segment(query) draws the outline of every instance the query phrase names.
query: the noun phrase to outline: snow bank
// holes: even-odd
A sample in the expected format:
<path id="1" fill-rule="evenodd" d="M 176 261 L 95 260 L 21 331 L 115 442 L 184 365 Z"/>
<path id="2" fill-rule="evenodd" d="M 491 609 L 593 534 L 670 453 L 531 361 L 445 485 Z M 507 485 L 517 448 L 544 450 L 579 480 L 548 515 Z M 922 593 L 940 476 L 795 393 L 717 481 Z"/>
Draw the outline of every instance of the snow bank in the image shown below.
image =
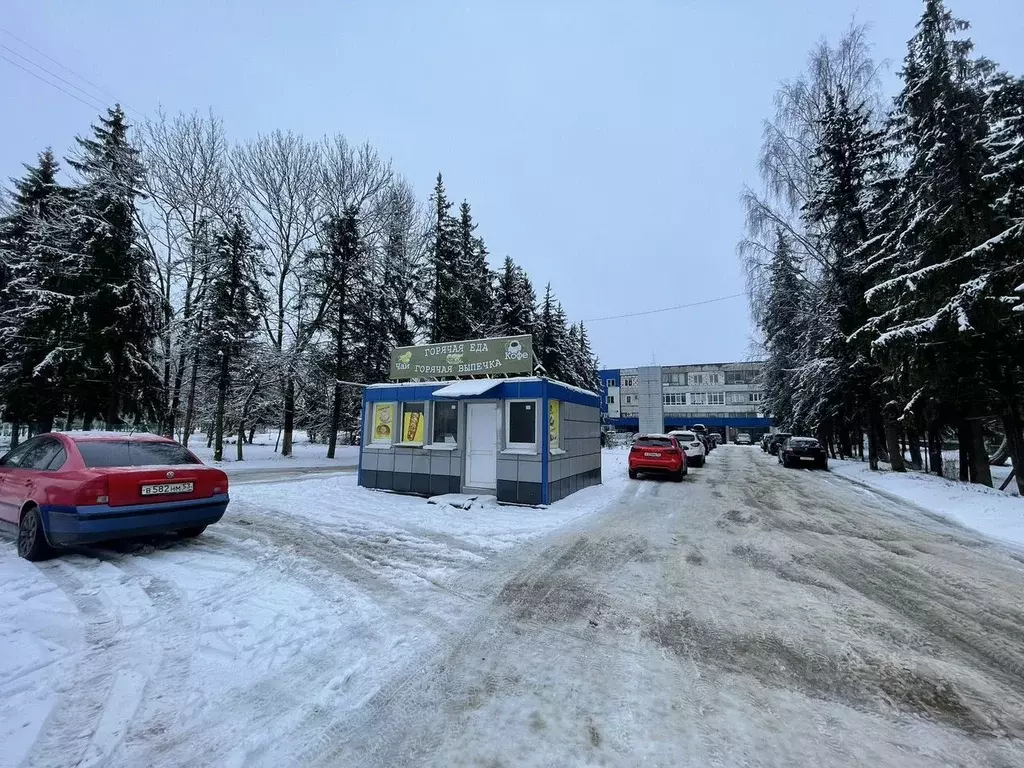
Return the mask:
<path id="1" fill-rule="evenodd" d="M 931 512 L 945 516 L 989 536 L 1024 546 L 1024 499 L 991 488 L 963 483 L 918 472 L 896 473 L 889 471 L 872 472 L 866 462 L 831 460 L 830 467 L 834 473 L 909 501 Z"/>

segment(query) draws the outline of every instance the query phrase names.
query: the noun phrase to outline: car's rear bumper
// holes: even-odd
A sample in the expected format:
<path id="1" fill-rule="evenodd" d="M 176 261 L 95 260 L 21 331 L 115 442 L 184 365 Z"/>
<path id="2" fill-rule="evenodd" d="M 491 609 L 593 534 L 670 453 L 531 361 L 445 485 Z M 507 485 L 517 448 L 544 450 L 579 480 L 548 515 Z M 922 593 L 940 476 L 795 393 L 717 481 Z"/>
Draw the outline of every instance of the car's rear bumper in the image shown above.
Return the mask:
<path id="1" fill-rule="evenodd" d="M 657 472 L 672 473 L 678 473 L 681 469 L 685 471 L 683 462 L 668 463 L 652 462 L 638 462 L 629 464 L 629 469 L 636 472 L 653 473 Z"/>
<path id="2" fill-rule="evenodd" d="M 44 528 L 49 542 L 56 546 L 89 543 L 128 537 L 149 535 L 208 525 L 218 522 L 224 514 L 229 502 L 229 494 L 218 494 L 208 498 L 116 507 L 105 505 L 93 505 L 78 507 L 45 506 L 41 509 Z"/>

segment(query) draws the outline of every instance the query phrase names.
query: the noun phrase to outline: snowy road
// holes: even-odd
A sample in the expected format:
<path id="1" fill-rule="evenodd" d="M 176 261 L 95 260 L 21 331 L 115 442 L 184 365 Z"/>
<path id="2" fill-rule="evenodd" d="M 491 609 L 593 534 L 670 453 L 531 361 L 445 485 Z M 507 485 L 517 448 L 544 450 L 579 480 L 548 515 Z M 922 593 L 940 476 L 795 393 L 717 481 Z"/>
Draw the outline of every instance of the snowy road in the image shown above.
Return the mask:
<path id="1" fill-rule="evenodd" d="M 681 484 L 624 481 L 620 454 L 605 458 L 610 482 L 541 511 L 489 506 L 467 512 L 355 489 L 350 475 L 239 489 L 225 522 L 194 542 L 166 540 L 80 552 L 37 567 L 15 559 L 9 545 L 0 553 L 0 765 L 292 765 L 353 766 L 778 765 L 1024 765 L 1024 554 L 825 473 L 784 470 L 755 448 L 726 446 Z"/>

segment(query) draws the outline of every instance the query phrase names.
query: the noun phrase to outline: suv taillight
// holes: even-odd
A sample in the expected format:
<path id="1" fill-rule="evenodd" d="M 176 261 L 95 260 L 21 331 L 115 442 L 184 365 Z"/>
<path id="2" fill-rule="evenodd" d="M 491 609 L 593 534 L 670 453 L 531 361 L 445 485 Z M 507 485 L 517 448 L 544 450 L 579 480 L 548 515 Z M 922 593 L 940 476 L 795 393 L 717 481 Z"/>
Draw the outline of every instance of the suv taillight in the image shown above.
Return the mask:
<path id="1" fill-rule="evenodd" d="M 88 505 L 107 504 L 109 501 L 109 493 L 107 477 L 99 477 L 86 482 L 80 486 L 76 498 L 76 505 L 84 506 Z"/>

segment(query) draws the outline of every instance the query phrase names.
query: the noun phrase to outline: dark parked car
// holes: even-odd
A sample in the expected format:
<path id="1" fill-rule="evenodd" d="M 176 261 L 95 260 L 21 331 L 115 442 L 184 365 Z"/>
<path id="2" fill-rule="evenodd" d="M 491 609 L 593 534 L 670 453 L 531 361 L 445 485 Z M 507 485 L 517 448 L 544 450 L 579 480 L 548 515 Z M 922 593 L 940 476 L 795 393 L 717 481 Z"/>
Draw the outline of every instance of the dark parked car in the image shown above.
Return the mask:
<path id="1" fill-rule="evenodd" d="M 769 436 L 767 450 L 772 455 L 778 455 L 779 447 L 782 443 L 789 439 L 792 435 L 791 433 L 777 432 L 779 433 L 774 433 Z"/>
<path id="2" fill-rule="evenodd" d="M 703 443 L 706 455 L 716 448 L 708 433 L 706 426 L 702 424 L 695 424 L 689 430 L 696 433 L 701 442 Z"/>
<path id="3" fill-rule="evenodd" d="M 778 447 L 779 462 L 785 467 L 813 466 L 823 469 L 827 469 L 828 461 L 826 450 L 817 439 L 808 437 L 790 437 Z"/>

